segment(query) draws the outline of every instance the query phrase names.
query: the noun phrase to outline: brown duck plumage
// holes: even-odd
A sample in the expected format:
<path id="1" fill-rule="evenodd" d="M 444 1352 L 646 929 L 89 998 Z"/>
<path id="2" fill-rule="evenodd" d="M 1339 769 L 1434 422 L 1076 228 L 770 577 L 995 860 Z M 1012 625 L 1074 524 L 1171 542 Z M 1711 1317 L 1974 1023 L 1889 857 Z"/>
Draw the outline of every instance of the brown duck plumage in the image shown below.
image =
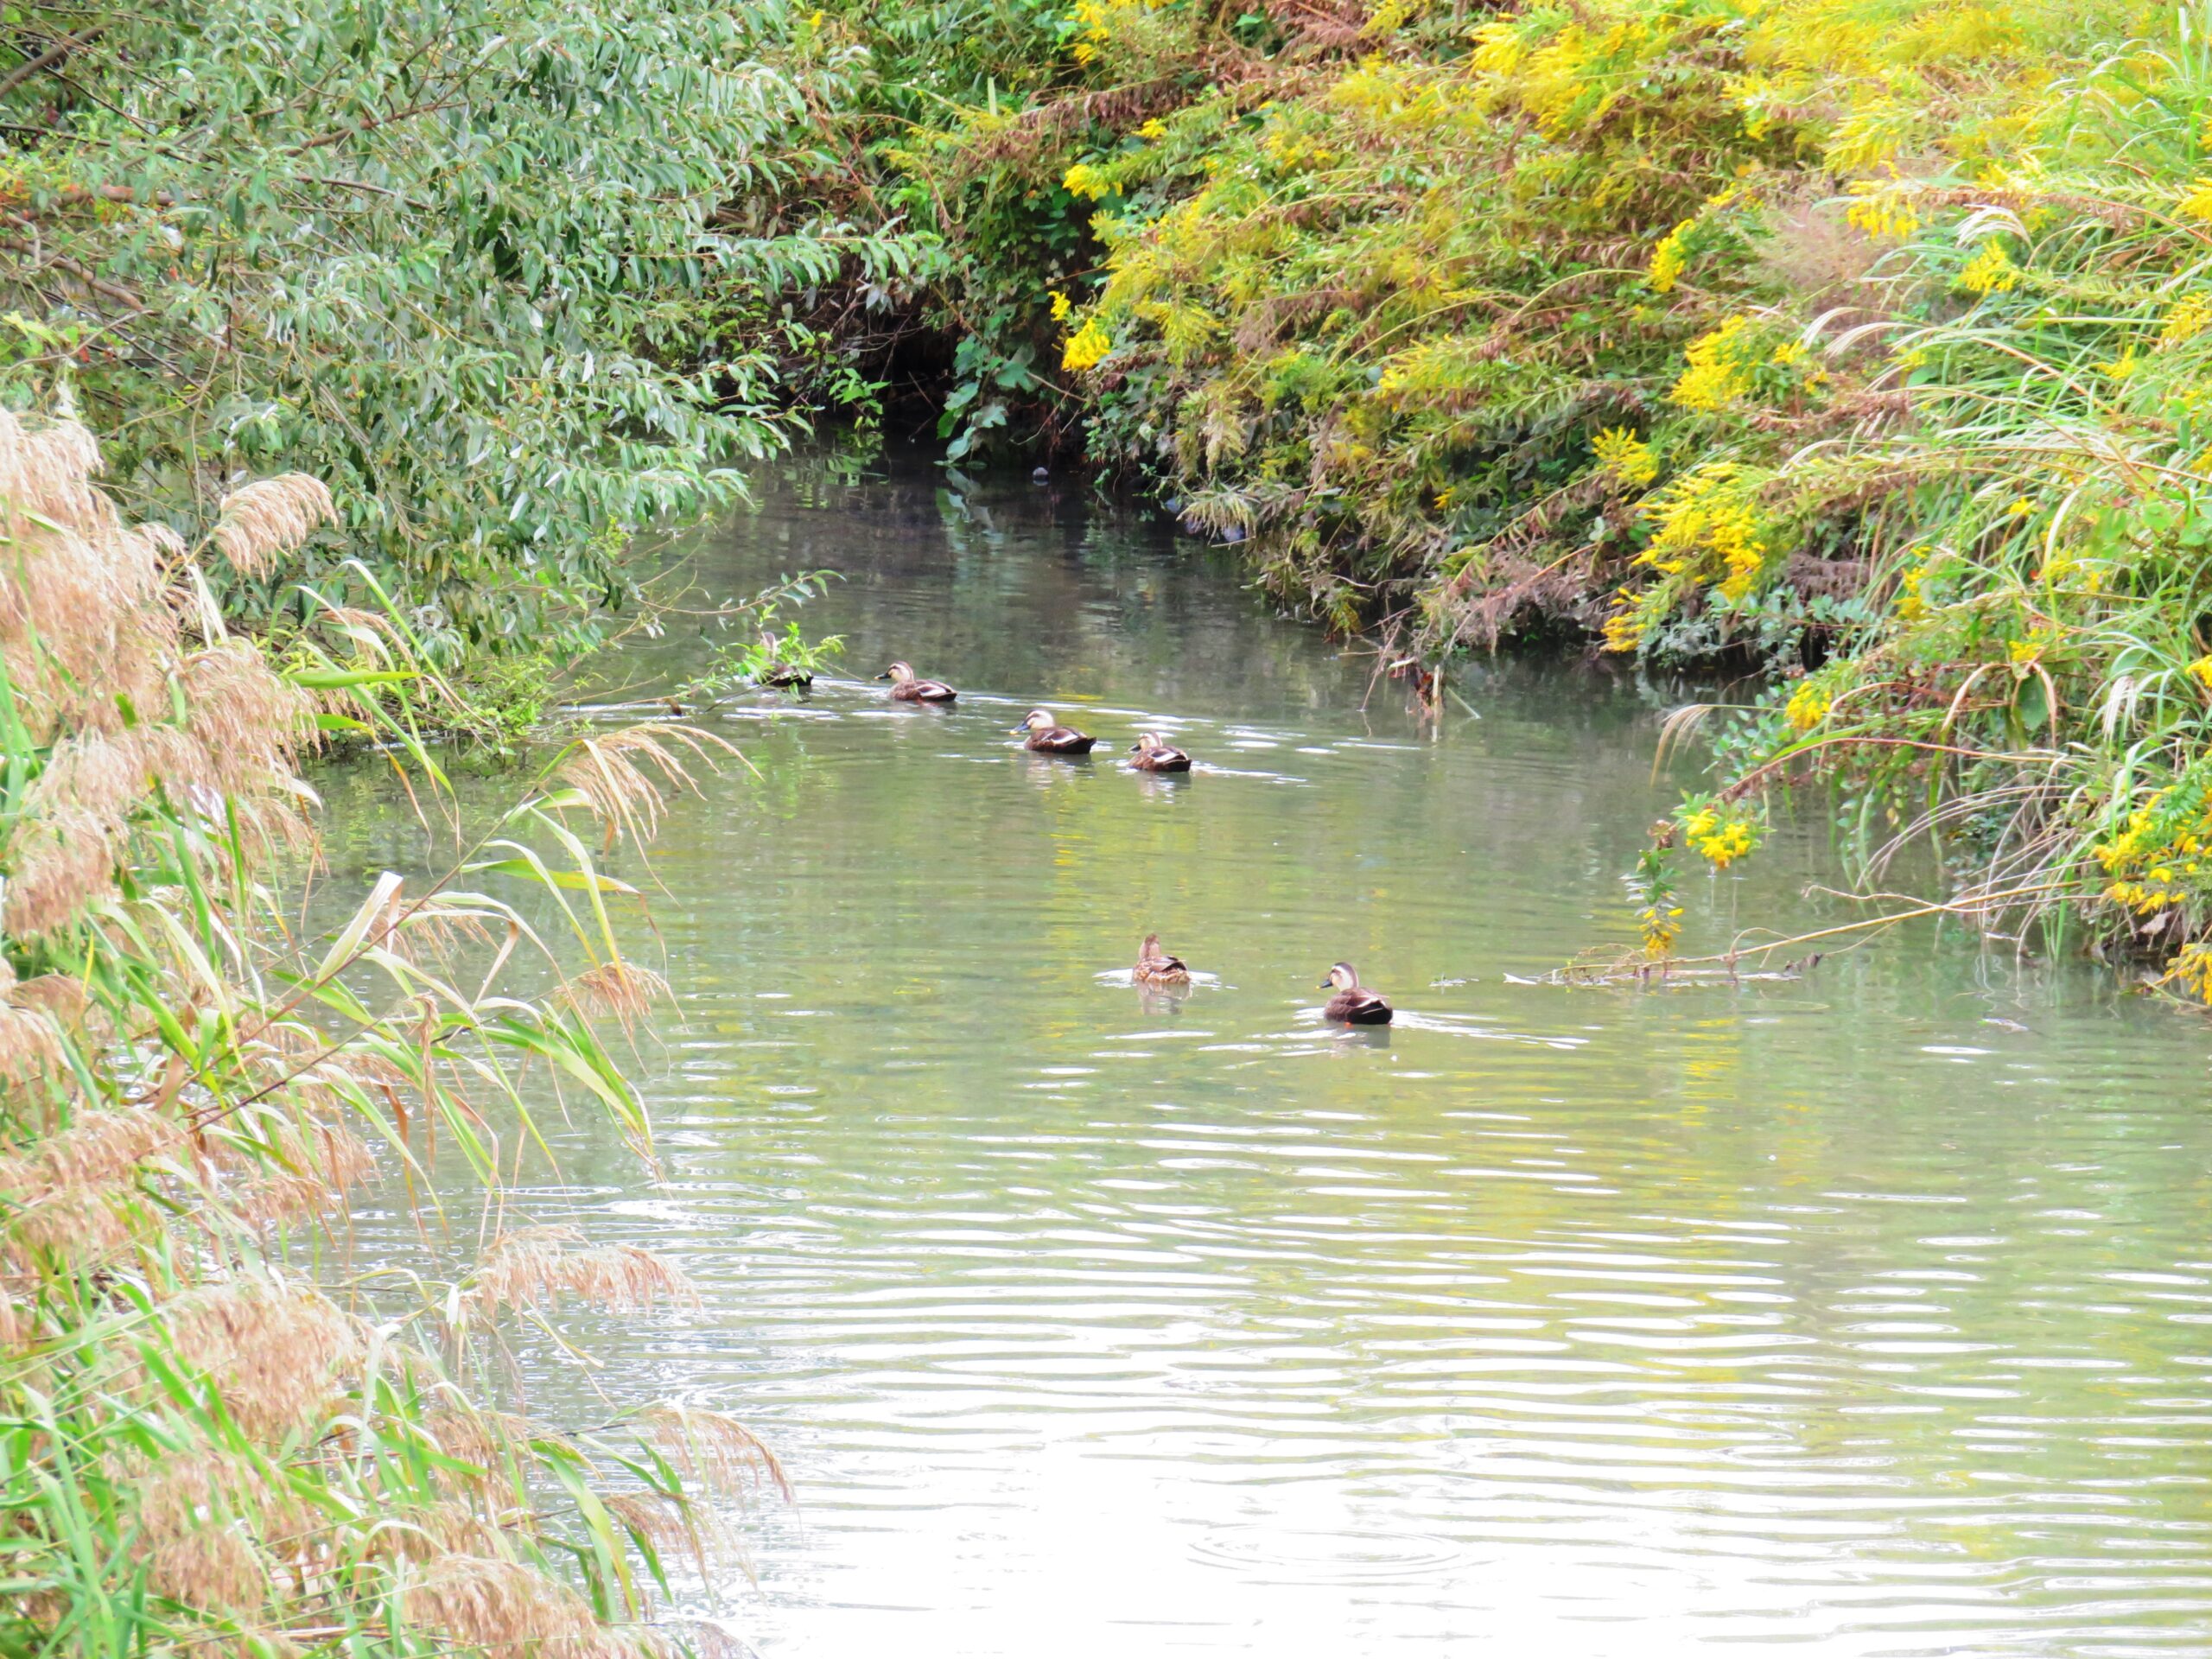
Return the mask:
<path id="1" fill-rule="evenodd" d="M 1054 722 L 1049 711 L 1040 709 L 1032 710 L 1014 731 L 1026 737 L 1025 747 L 1032 752 L 1067 755 L 1086 754 L 1096 743 L 1092 737 Z"/>
<path id="2" fill-rule="evenodd" d="M 1191 982 L 1191 974 L 1185 963 L 1179 958 L 1165 953 L 1160 947 L 1158 934 L 1148 934 L 1145 938 L 1133 971 L 1134 982 L 1141 986 L 1168 987 L 1187 986 Z"/>
<path id="3" fill-rule="evenodd" d="M 1141 733 L 1138 741 L 1132 747 L 1134 757 L 1129 765 L 1135 769 L 1156 772 L 1185 772 L 1191 770 L 1192 761 L 1187 753 L 1168 745 L 1156 733 Z"/>
<path id="4" fill-rule="evenodd" d="M 917 677 L 910 665 L 903 662 L 895 662 L 877 678 L 893 681 L 890 694 L 893 700 L 928 702 L 950 702 L 957 696 L 955 690 L 944 683 Z"/>
<path id="5" fill-rule="evenodd" d="M 1333 965 L 1323 987 L 1335 988 L 1336 994 L 1325 1007 L 1324 1014 L 1326 1020 L 1350 1024 L 1389 1024 L 1394 1017 L 1391 1007 L 1380 995 L 1361 986 L 1355 969 L 1347 962 Z"/>

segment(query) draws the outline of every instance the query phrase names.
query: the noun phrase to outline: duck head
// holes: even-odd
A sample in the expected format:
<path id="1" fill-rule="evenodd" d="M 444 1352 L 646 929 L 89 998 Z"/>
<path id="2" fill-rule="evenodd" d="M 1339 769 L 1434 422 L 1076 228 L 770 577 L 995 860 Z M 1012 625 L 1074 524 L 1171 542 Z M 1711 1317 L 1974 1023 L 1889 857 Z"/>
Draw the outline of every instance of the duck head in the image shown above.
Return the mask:
<path id="1" fill-rule="evenodd" d="M 1332 988 L 1338 991 L 1350 991 L 1358 988 L 1358 980 L 1355 969 L 1348 963 L 1340 962 L 1333 965 L 1321 985 L 1322 988 Z"/>
<path id="2" fill-rule="evenodd" d="M 1167 747 L 1159 734 L 1147 731 L 1140 733 L 1136 741 L 1131 747 L 1131 752 L 1142 753 L 1160 750 Z"/>
<path id="3" fill-rule="evenodd" d="M 910 682 L 917 677 L 909 664 L 900 661 L 892 663 L 885 671 L 875 677 L 880 680 L 889 680 L 897 683 Z"/>
<path id="4" fill-rule="evenodd" d="M 1037 709 L 1030 711 L 1024 718 L 1021 723 L 1012 729 L 1016 735 L 1049 729 L 1054 723 L 1052 715 L 1046 709 Z"/>

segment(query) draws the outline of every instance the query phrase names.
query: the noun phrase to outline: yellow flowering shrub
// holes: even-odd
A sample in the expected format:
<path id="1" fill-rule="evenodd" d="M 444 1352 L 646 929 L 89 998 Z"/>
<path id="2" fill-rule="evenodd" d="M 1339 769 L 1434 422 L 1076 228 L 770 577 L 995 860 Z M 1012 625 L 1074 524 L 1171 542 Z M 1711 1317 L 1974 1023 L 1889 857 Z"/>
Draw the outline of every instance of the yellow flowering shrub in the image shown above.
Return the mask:
<path id="1" fill-rule="evenodd" d="M 2162 319 L 2159 338 L 2161 346 L 2169 348 L 2184 344 L 2195 339 L 2212 325 L 2212 298 L 2200 293 L 2192 293 L 2176 302 Z"/>
<path id="2" fill-rule="evenodd" d="M 1098 168 L 1088 163 L 1078 162 L 1067 168 L 1062 179 L 1062 186 L 1069 194 L 1095 200 L 1103 198 L 1115 188 L 1112 180 Z"/>
<path id="3" fill-rule="evenodd" d="M 1686 473 L 1646 504 L 1644 511 L 1652 526 L 1651 541 L 1636 561 L 1668 575 L 1686 575 L 1712 581 L 1721 594 L 1732 599 L 1747 594 L 1763 571 L 1768 553 L 1753 484 L 1733 462 L 1713 462 Z"/>
<path id="4" fill-rule="evenodd" d="M 1746 332 L 1748 318 L 1732 315 L 1716 329 L 1694 342 L 1686 352 L 1687 366 L 1669 395 L 1671 401 L 1688 410 L 1715 414 L 1749 394 L 1754 389 L 1754 369 L 1766 358 L 1769 349 L 1762 340 Z"/>
<path id="5" fill-rule="evenodd" d="M 1059 0 L 1062 38 L 1102 60 L 1035 101 L 1050 118 L 980 128 L 969 175 L 1003 199 L 1048 197 L 1064 242 L 1071 195 L 1113 207 L 1021 293 L 1103 271 L 1090 305 L 1051 300 L 1069 375 L 1114 363 L 1073 390 L 1101 462 L 1156 466 L 1249 510 L 1262 580 L 1344 627 L 1408 606 L 1428 646 L 1486 645 L 1529 622 L 1602 627 L 1605 647 L 1669 662 L 1729 650 L 1813 672 L 1782 682 L 1720 753 L 1743 770 L 1786 754 L 1792 779 L 1838 779 L 1860 830 L 1912 823 L 1940 799 L 2014 801 L 2021 753 L 2039 755 L 2023 844 L 2080 853 L 2051 883 L 2123 928 L 2159 916 L 2162 954 L 2194 938 L 2191 857 L 2160 827 L 2107 870 L 2080 852 L 2115 776 L 2141 794 L 2212 749 L 2212 664 L 2200 590 L 2212 553 L 2212 150 L 2190 54 L 2172 15 L 2129 0 L 1514 0 L 1471 16 L 1388 0 L 1328 38 L 1275 16 L 1282 42 L 1172 2 Z M 1758 842 L 1759 821 L 1713 799 L 1684 816 L 1687 845 L 1723 868 Z M 1963 806 L 1938 818 L 1963 870 L 2014 808 Z M 1036 135 L 1029 175 L 1002 162 L 1016 132 Z"/>
<path id="6" fill-rule="evenodd" d="M 1820 679 L 1807 677 L 1795 687 L 1785 704 L 1784 717 L 1790 729 L 1800 734 L 1810 731 L 1827 719 L 1833 707 L 1834 699 L 1827 686 Z"/>
<path id="7" fill-rule="evenodd" d="M 2102 895 L 2107 900 L 2138 915 L 2147 915 L 2184 905 L 2197 895 L 2198 879 L 2206 875 L 2207 847 L 2212 847 L 2212 818 L 2199 789 L 2168 789 L 2155 792 L 2143 807 L 2130 812 L 2120 830 L 2093 844 L 2091 851 L 2109 878 Z"/>
<path id="8" fill-rule="evenodd" d="M 2168 964 L 2164 979 L 2200 1001 L 2212 1002 L 2212 944 L 2192 941 L 2174 956 Z"/>
<path id="9" fill-rule="evenodd" d="M 1853 200 L 1847 212 L 1847 223 L 1875 238 L 1902 241 L 1916 233 L 1923 223 L 1910 188 L 1897 183 L 1860 179 L 1849 188 Z"/>

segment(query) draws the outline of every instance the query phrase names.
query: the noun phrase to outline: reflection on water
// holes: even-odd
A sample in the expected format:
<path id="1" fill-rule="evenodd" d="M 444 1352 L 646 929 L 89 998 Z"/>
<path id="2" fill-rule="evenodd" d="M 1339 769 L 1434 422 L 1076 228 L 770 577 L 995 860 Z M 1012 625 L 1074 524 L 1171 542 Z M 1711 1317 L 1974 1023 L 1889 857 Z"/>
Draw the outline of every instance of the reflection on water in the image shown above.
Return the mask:
<path id="1" fill-rule="evenodd" d="M 1501 669 L 1466 679 L 1437 734 L 1310 631 L 1273 619 L 1229 570 L 1061 489 L 1017 483 L 956 496 L 918 467 L 847 486 L 815 471 L 784 481 L 702 555 L 718 588 L 821 565 L 847 575 L 808 620 L 851 639 L 845 669 L 803 702 L 746 697 L 716 717 L 753 764 L 679 805 L 652 862 L 678 1010 L 649 1054 L 667 1179 L 645 1183 L 608 1135 L 579 1123 L 532 1211 L 671 1252 L 706 1289 L 702 1312 L 637 1330 L 576 1316 L 614 1398 L 677 1392 L 738 1410 L 784 1452 L 802 1501 L 758 1521 L 758 1589 L 737 1588 L 738 1622 L 769 1656 L 1528 1653 L 1608 1656 L 1816 1643 L 1822 1655 L 2153 1653 L 2212 1646 L 2212 1140 L 2199 1024 L 2117 997 L 2094 970 L 2023 966 L 1926 932 L 1830 959 L 1806 979 L 1655 995 L 1516 984 L 1588 944 L 1631 937 L 1619 875 L 1669 793 L 1648 777 L 1661 699 L 1593 673 Z M 1738 878 L 1685 882 L 1692 949 L 1747 925 L 1823 920 L 1796 890 L 1829 868 L 1811 836 L 1783 840 Z M 1342 957 L 1402 1009 L 1395 1028 L 1349 1036 L 1318 1023 L 1316 980 Z M 1034 703 L 1103 739 L 1088 765 L 1021 754 L 1006 728 Z M 962 689 L 952 709 L 892 708 L 864 677 L 896 655 Z M 1127 982 L 1139 940 L 1149 930 L 1208 977 L 1173 998 Z M 1137 728 L 1157 729 L 1207 769 L 1182 780 L 1132 775 L 1116 759 Z M 549 1351 L 529 1350 L 535 1408 L 595 1410 Z M 385 859 L 388 821 L 353 810 L 359 858 Z M 640 673 L 679 668 L 701 648 L 672 641 Z"/>

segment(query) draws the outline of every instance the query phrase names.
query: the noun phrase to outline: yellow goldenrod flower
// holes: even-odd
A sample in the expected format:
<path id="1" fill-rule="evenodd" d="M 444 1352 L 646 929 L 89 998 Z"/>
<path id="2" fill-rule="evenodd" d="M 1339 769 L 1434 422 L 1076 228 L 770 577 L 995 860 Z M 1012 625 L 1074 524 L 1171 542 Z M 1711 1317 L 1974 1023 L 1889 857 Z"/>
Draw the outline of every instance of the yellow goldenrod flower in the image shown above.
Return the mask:
<path id="1" fill-rule="evenodd" d="M 2201 294 L 2192 294 L 2183 298 L 2167 313 L 2160 336 L 2160 344 L 2167 346 L 2177 345 L 2194 338 L 2212 325 L 2212 300 Z"/>
<path id="2" fill-rule="evenodd" d="M 1817 682 L 1808 679 L 1801 683 L 1793 691 L 1785 706 L 1784 715 L 1789 725 L 1799 733 L 1808 731 L 1826 719 L 1833 705 L 1833 698 Z"/>
<path id="3" fill-rule="evenodd" d="M 1694 810 L 1680 823 L 1684 842 L 1719 869 L 1724 869 L 1755 849 L 1758 832 L 1749 819 L 1737 815 L 1734 809 L 1724 810 L 1707 806 Z"/>
<path id="4" fill-rule="evenodd" d="M 1077 163 L 1067 169 L 1063 179 L 1063 188 L 1070 194 L 1096 200 L 1103 197 L 1115 187 L 1100 169 L 1087 163 Z"/>
<path id="5" fill-rule="evenodd" d="M 1065 293 L 1057 289 L 1048 290 L 1051 302 L 1051 315 L 1054 321 L 1064 321 L 1071 315 L 1072 308 L 1071 303 Z"/>
<path id="6" fill-rule="evenodd" d="M 2019 282 L 2021 274 L 2001 240 L 1993 236 L 1985 240 L 1980 250 L 1959 275 L 1956 284 L 1965 291 L 1980 296 L 2012 290 Z"/>
<path id="7" fill-rule="evenodd" d="M 1878 238 L 1904 239 L 1916 232 L 1923 222 L 1906 190 L 1897 187 L 1862 180 L 1851 187 L 1854 200 L 1846 213 L 1847 223 L 1870 236 Z"/>
<path id="8" fill-rule="evenodd" d="M 1656 246 L 1649 263 L 1648 279 L 1652 289 L 1662 294 L 1672 292 L 1687 263 L 1683 238 L 1694 224 L 1694 220 L 1684 219 Z"/>
<path id="9" fill-rule="evenodd" d="M 1900 620 L 1913 620 L 1926 614 L 1928 607 L 1921 591 L 1927 572 L 1924 565 L 1906 569 L 1900 576 L 1898 595 L 1892 607 Z"/>
<path id="10" fill-rule="evenodd" d="M 1599 464 L 1611 470 L 1623 482 L 1636 487 L 1648 486 L 1658 475 L 1661 465 L 1652 448 L 1626 428 L 1603 429 L 1592 441 L 1592 453 Z"/>
<path id="11" fill-rule="evenodd" d="M 1648 500 L 1645 510 L 1655 528 L 1652 541 L 1637 560 L 1672 575 L 1698 566 L 1700 574 L 1718 576 L 1718 592 L 1734 600 L 1748 594 L 1764 568 L 1767 549 L 1756 506 L 1755 493 L 1732 463 L 1717 462 L 1700 467 L 1678 478 L 1657 496 Z M 1710 556 L 1718 555 L 1719 569 L 1713 571 Z"/>
<path id="12" fill-rule="evenodd" d="M 1071 371 L 1088 370 L 1104 359 L 1112 349 L 1111 337 L 1095 318 L 1086 319 L 1080 330 L 1065 343 L 1061 366 Z"/>
<path id="13" fill-rule="evenodd" d="M 1613 598 L 1614 609 L 1604 624 L 1602 648 L 1609 652 L 1625 653 L 1638 650 L 1648 627 L 1640 596 L 1628 588 L 1617 589 Z"/>
<path id="14" fill-rule="evenodd" d="M 1717 412 L 1752 389 L 1751 364 L 1744 360 L 1745 342 L 1739 339 L 1747 320 L 1738 316 L 1726 319 L 1719 328 L 1694 341 L 1685 352 L 1688 366 L 1669 396 L 1677 405 L 1703 412 Z"/>
<path id="15" fill-rule="evenodd" d="M 2212 175 L 2196 179 L 2189 192 L 2177 202 L 2176 211 L 2182 217 L 2201 222 L 2212 222 Z"/>
<path id="16" fill-rule="evenodd" d="M 2200 1000 L 2212 1001 L 2212 945 L 2197 941 L 2184 946 L 2169 963 L 2165 977 L 2178 983 Z"/>

